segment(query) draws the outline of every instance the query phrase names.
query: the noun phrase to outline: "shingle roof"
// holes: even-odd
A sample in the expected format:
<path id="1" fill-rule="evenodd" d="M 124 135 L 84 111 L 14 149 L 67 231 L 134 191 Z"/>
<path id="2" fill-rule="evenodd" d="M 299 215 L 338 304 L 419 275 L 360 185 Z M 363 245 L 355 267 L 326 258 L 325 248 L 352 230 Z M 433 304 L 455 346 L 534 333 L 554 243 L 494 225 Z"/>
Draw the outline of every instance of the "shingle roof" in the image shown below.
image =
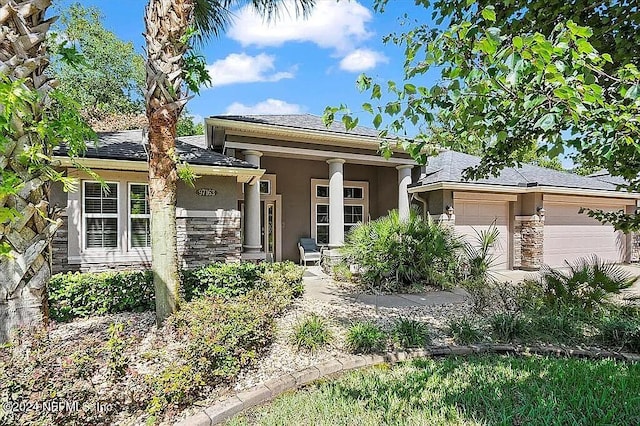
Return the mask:
<path id="1" fill-rule="evenodd" d="M 630 183 L 623 178 L 618 176 L 612 176 L 607 170 L 602 170 L 591 174 L 586 177 L 590 178 L 595 179 L 606 182 L 616 185 L 627 185 Z"/>
<path id="2" fill-rule="evenodd" d="M 505 168 L 498 177 L 491 177 L 474 181 L 467 181 L 463 179 L 463 171 L 467 168 L 477 165 L 480 161 L 479 157 L 474 156 L 454 151 L 445 151 L 429 159 L 424 178 L 411 186 L 420 186 L 444 182 L 453 183 L 484 184 L 515 187 L 520 186 L 545 186 L 614 191 L 616 190 L 616 185 L 612 183 L 582 176 L 567 172 L 558 171 L 537 166 L 525 164 L 518 168 Z"/>
<path id="3" fill-rule="evenodd" d="M 345 134 L 372 137 L 378 137 L 379 132 L 375 129 L 359 126 L 348 132 L 342 122 L 334 122 L 328 127 L 322 122 L 322 117 L 310 114 L 289 114 L 287 115 L 224 115 L 212 116 L 211 118 L 239 121 L 248 123 L 261 124 L 286 127 L 295 129 L 314 130 L 340 134 Z"/>
<path id="4" fill-rule="evenodd" d="M 94 158 L 139 161 L 147 161 L 147 154 L 142 142 L 142 130 L 137 130 L 99 133 L 97 143 L 88 143 L 85 158 Z M 247 162 L 215 152 L 205 148 L 206 144 L 203 134 L 198 136 L 179 137 L 176 142 L 176 147 L 180 159 L 194 165 L 225 167 L 258 168 Z M 53 151 L 55 155 L 68 155 L 66 147 L 62 146 Z"/>

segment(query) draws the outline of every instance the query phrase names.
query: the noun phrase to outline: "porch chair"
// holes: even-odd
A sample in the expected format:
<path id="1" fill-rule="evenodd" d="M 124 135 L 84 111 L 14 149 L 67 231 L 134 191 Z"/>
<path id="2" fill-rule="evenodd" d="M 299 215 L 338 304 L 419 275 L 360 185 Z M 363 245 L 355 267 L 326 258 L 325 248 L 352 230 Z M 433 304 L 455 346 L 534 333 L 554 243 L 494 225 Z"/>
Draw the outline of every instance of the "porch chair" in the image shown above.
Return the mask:
<path id="1" fill-rule="evenodd" d="M 307 262 L 316 262 L 319 266 L 321 259 L 322 249 L 318 246 L 313 238 L 300 238 L 298 244 L 300 255 L 300 265 L 306 266 Z"/>

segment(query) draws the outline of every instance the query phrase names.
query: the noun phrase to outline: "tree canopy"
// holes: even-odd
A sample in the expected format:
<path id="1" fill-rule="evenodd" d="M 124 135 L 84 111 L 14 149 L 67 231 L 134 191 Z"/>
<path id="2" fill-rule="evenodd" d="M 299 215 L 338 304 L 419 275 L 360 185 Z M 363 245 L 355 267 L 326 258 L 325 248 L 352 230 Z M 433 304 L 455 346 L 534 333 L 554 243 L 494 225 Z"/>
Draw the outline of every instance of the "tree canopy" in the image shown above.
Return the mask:
<path id="1" fill-rule="evenodd" d="M 640 137 L 638 125 L 640 73 L 628 54 L 621 52 L 615 56 L 617 60 L 629 60 L 624 63 L 616 62 L 612 53 L 598 51 L 592 42 L 597 35 L 592 29 L 559 15 L 547 34 L 540 32 L 535 24 L 518 26 L 513 22 L 502 26 L 497 14 L 507 6 L 515 6 L 513 1 L 464 1 L 448 7 L 444 1 L 435 2 L 434 13 L 438 21 L 450 23 L 445 29 L 418 23 L 400 34 L 391 34 L 384 39 L 404 49 L 405 56 L 403 80 L 383 82 L 366 75 L 360 75 L 356 84 L 372 98 L 361 107 L 373 115 L 373 125 L 381 131 L 381 136 L 404 133 L 409 124 L 419 127 L 419 134 L 414 138 L 401 140 L 400 145 L 422 164 L 435 146 L 461 144 L 480 146 L 482 154 L 479 166 L 466 170 L 466 177 L 473 179 L 498 174 L 502 168 L 525 163 L 534 145 L 540 155 L 552 157 L 565 153 L 579 159 L 584 167 L 606 170 L 629 181 L 626 190 L 640 190 Z M 326 108 L 325 117 L 328 122 L 338 113 L 348 129 L 358 123 L 346 106 Z M 598 217 L 626 230 L 640 227 L 640 220 L 633 216 Z M 394 146 L 387 140 L 381 146 L 384 155 L 391 155 Z M 439 77 L 431 84 L 425 77 L 426 73 L 435 71 Z M 628 2 L 607 3 L 609 8 L 625 8 Z M 378 8 L 383 10 L 386 0 L 378 1 Z M 428 7 L 429 1 L 417 1 Z"/>
<path id="2" fill-rule="evenodd" d="M 52 67 L 55 78 L 59 81 L 61 90 L 78 103 L 85 118 L 91 122 L 107 119 L 113 119 L 113 115 L 130 115 L 143 113 L 142 91 L 144 86 L 144 59 L 140 54 L 136 53 L 133 44 L 119 39 L 115 34 L 104 27 L 102 14 L 97 7 L 84 7 L 77 2 L 62 11 L 52 37 L 54 41 L 63 41 L 78 51 L 80 60 L 70 64 L 58 56 L 53 58 Z"/>

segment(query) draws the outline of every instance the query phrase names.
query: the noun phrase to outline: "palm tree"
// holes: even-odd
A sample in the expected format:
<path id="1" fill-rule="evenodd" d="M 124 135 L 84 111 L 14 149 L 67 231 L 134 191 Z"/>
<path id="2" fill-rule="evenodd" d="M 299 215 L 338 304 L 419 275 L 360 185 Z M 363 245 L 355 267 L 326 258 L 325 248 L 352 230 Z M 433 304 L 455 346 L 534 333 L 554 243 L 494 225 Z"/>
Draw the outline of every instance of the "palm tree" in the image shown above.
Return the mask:
<path id="1" fill-rule="evenodd" d="M 152 265 L 156 298 L 156 316 L 159 323 L 178 308 L 179 288 L 175 202 L 176 198 L 176 185 L 178 178 L 175 149 L 176 127 L 181 112 L 189 99 L 184 75 L 188 65 L 185 60 L 191 45 L 189 34 L 195 29 L 199 41 L 219 35 L 230 21 L 230 9 L 246 4 L 250 5 L 259 13 L 269 19 L 277 15 L 282 8 L 287 6 L 287 0 L 149 0 L 145 13 L 147 62 L 145 99 L 149 128 L 149 177 L 150 207 L 152 214 L 151 227 Z M 296 15 L 306 15 L 314 5 L 315 0 L 293 0 Z"/>
<path id="2" fill-rule="evenodd" d="M 33 125 L 42 117 L 47 96 L 51 89 L 50 79 L 44 72 L 49 62 L 44 42 L 49 28 L 54 19 L 45 20 L 45 13 L 50 5 L 50 1 L 32 0 L 28 1 L 0 0 L 0 24 L 2 36 L 0 40 L 0 78 L 5 90 L 17 90 L 19 100 L 10 106 L 4 99 L 2 103 L 3 114 L 13 107 L 8 120 L 5 116 L 0 141 L 0 181 L 2 185 L 0 208 L 4 214 L 0 226 L 0 245 L 4 251 L 0 257 L 0 342 L 7 340 L 12 329 L 23 326 L 32 326 L 41 324 L 44 318 L 46 285 L 51 275 L 49 245 L 51 238 L 61 223 L 61 219 L 55 219 L 48 204 L 46 168 L 25 164 L 25 152 L 43 152 L 44 146 L 42 138 L 36 133 Z"/>

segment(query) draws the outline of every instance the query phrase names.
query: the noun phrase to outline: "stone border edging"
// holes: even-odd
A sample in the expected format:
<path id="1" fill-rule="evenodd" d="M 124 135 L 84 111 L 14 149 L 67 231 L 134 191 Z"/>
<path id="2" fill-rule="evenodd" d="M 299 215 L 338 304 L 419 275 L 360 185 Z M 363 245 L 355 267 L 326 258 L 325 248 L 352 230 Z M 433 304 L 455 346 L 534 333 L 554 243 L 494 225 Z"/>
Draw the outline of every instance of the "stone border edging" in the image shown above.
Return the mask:
<path id="1" fill-rule="evenodd" d="M 526 355 L 531 354 L 584 358 L 596 360 L 601 359 L 613 359 L 628 362 L 640 362 L 640 354 L 618 352 L 605 350 L 573 349 L 550 345 L 524 346 L 509 344 L 479 344 L 464 346 L 431 346 L 424 349 L 419 349 L 404 351 L 394 351 L 383 354 L 361 355 L 348 355 L 333 358 L 305 369 L 283 375 L 260 384 L 229 397 L 177 423 L 176 426 L 210 426 L 218 424 L 245 410 L 270 400 L 289 390 L 297 388 L 330 375 L 385 363 L 394 364 L 398 362 L 420 358 L 451 356 L 463 356 L 488 353 L 501 354 L 509 353 Z"/>

